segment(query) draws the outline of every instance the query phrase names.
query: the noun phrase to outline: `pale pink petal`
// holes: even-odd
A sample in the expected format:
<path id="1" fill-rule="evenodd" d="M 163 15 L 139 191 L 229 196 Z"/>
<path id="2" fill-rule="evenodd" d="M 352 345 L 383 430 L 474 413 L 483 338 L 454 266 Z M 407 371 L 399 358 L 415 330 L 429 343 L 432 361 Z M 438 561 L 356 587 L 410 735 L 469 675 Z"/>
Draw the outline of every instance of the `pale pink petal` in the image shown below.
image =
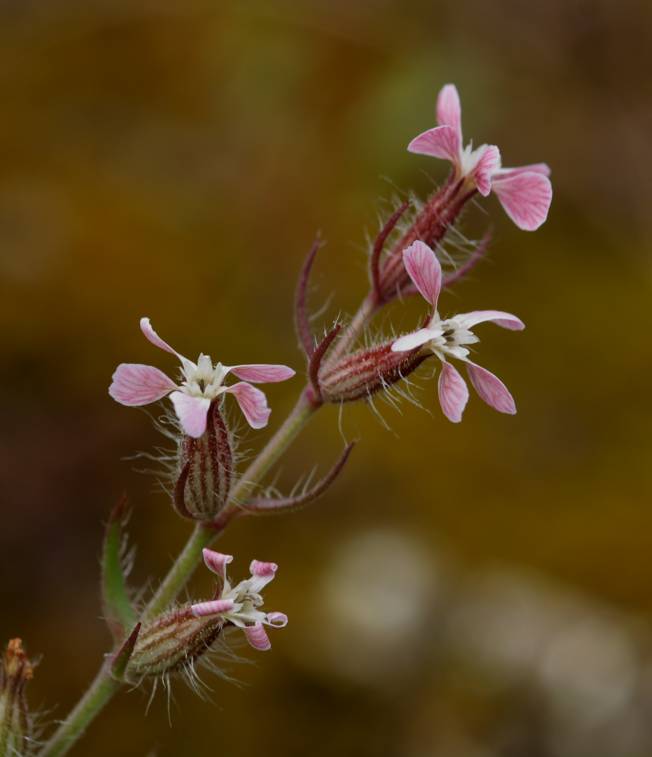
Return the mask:
<path id="1" fill-rule="evenodd" d="M 245 382 L 240 382 L 229 387 L 226 391 L 235 395 L 237 401 L 247 421 L 253 429 L 259 429 L 267 425 L 271 411 L 267 404 L 267 400 L 265 394 L 260 390 Z"/>
<path id="2" fill-rule="evenodd" d="M 229 371 L 242 380 L 258 383 L 270 383 L 284 381 L 295 376 L 295 371 L 287 366 L 271 364 L 244 364 L 230 367 Z"/>
<path id="3" fill-rule="evenodd" d="M 549 178 L 542 173 L 531 171 L 517 172 L 512 171 L 506 174 L 494 176 L 492 187 L 507 214 L 518 227 L 524 230 L 535 230 L 544 223 L 547 217 L 552 198 L 552 187 Z"/>
<path id="4" fill-rule="evenodd" d="M 408 145 L 408 151 L 413 153 L 426 155 L 437 158 L 446 159 L 457 165 L 459 162 L 459 157 L 461 145 L 460 137 L 457 131 L 453 128 L 449 126 L 439 126 L 431 129 L 415 137 Z"/>
<path id="5" fill-rule="evenodd" d="M 288 618 L 284 613 L 278 612 L 272 612 L 268 613 L 266 619 L 268 624 L 276 628 L 282 628 L 286 626 L 288 622 Z"/>
<path id="6" fill-rule="evenodd" d="M 180 391 L 174 391 L 170 396 L 174 406 L 176 414 L 183 430 L 189 436 L 196 438 L 201 437 L 205 432 L 207 420 L 207 415 L 211 402 L 209 398 L 191 396 Z"/>
<path id="7" fill-rule="evenodd" d="M 463 412 L 468 401 L 469 395 L 468 388 L 464 380 L 457 370 L 449 363 L 443 362 L 438 382 L 438 391 L 440 404 L 445 415 L 450 421 L 456 423 L 461 421 Z"/>
<path id="8" fill-rule="evenodd" d="M 437 123 L 441 126 L 446 125 L 452 127 L 459 135 L 460 144 L 462 140 L 461 115 L 461 105 L 459 95 L 455 84 L 447 84 L 441 90 L 438 96 L 436 109 Z"/>
<path id="9" fill-rule="evenodd" d="M 269 650 L 271 647 L 271 643 L 263 626 L 261 623 L 257 623 L 252 626 L 248 626 L 243 629 L 247 640 L 251 646 L 258 650 L 263 651 Z"/>
<path id="10" fill-rule="evenodd" d="M 516 408 L 514 400 L 512 396 L 502 381 L 489 371 L 473 363 L 467 362 L 467 371 L 470 379 L 478 395 L 489 405 L 501 413 L 512 414 L 516 414 Z"/>
<path id="11" fill-rule="evenodd" d="M 193 604 L 191 607 L 192 614 L 197 617 L 201 617 L 224 613 L 232 611 L 234 607 L 234 602 L 231 600 L 218 599 L 201 603 Z"/>
<path id="12" fill-rule="evenodd" d="M 411 350 L 424 344 L 440 333 L 427 328 L 424 328 L 401 337 L 392 344 L 392 352 L 402 352 Z"/>
<path id="13" fill-rule="evenodd" d="M 500 164 L 500 150 L 494 145 L 490 145 L 485 147 L 472 173 L 478 192 L 483 196 L 488 196 L 492 187 L 492 177 Z"/>
<path id="14" fill-rule="evenodd" d="M 151 325 L 149 317 L 144 317 L 140 319 L 140 327 L 143 334 L 152 344 L 165 351 L 175 355 L 179 355 L 168 343 L 161 339 Z"/>
<path id="15" fill-rule="evenodd" d="M 250 566 L 250 570 L 252 577 L 249 581 L 253 591 L 259 592 L 274 579 L 275 574 L 278 569 L 278 565 L 270 562 L 264 562 L 253 560 Z"/>
<path id="16" fill-rule="evenodd" d="M 205 548 L 202 551 L 204 562 L 208 569 L 225 580 L 226 578 L 226 566 L 233 561 L 233 556 L 221 553 Z"/>
<path id="17" fill-rule="evenodd" d="M 272 580 L 278 569 L 278 565 L 272 562 L 265 562 L 256 560 L 252 560 L 250 567 L 250 571 L 253 576 L 259 578 L 265 578 Z"/>
<path id="18" fill-rule="evenodd" d="M 456 315 L 454 320 L 459 322 L 463 327 L 469 329 L 480 323 L 489 321 L 506 329 L 518 331 L 525 329 L 525 325 L 519 318 L 512 314 L 506 312 L 494 310 L 480 310 Z"/>
<path id="19" fill-rule="evenodd" d="M 155 402 L 168 394 L 176 388 L 174 382 L 160 370 L 154 367 L 140 364 L 122 364 L 117 367 L 112 377 L 112 382 L 109 388 L 109 393 L 112 398 L 123 405 L 132 406 L 141 406 Z"/>
<path id="20" fill-rule="evenodd" d="M 540 173 L 541 174 L 549 177 L 551 174 L 551 168 L 545 163 L 537 163 L 512 168 L 508 167 L 500 169 L 497 173 L 498 176 L 504 176 L 521 173 L 530 172 Z"/>
<path id="21" fill-rule="evenodd" d="M 441 266 L 435 254 L 428 245 L 421 241 L 417 240 L 410 245 L 403 253 L 403 260 L 406 271 L 419 292 L 432 306 L 433 310 L 436 309 L 442 281 L 442 271 Z"/>

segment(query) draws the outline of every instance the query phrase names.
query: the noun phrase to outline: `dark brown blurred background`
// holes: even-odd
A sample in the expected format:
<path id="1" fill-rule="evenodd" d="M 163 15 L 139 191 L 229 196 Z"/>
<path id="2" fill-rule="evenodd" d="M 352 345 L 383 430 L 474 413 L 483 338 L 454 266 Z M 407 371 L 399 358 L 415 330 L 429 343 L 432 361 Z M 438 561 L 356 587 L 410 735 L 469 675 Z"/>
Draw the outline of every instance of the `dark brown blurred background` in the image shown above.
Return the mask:
<path id="1" fill-rule="evenodd" d="M 138 333 L 138 317 L 148 314 L 163 336 L 191 357 L 203 350 L 226 362 L 279 361 L 303 369 L 290 322 L 295 275 L 317 229 L 329 240 L 317 267 L 315 306 L 334 295 L 324 321 L 355 306 L 365 289 L 365 233 L 376 230 L 378 209 L 398 187 L 426 193 L 447 167 L 405 152 L 407 141 L 432 124 L 435 93 L 448 80 L 461 88 L 466 136 L 499 144 L 507 165 L 544 160 L 552 166 L 555 195 L 548 223 L 534 235 L 516 230 L 492 197 L 467 217 L 464 229 L 475 236 L 491 221 L 496 235 L 491 258 L 444 300 L 449 311 L 496 307 L 518 313 L 528 325 L 523 335 L 482 329 L 481 362 L 504 378 L 519 403 L 516 418 L 499 416 L 474 397 L 459 428 L 445 422 L 436 405 L 434 382 L 421 378 L 419 396 L 433 416 L 404 404 L 402 415 L 384 407 L 389 432 L 366 407 L 347 408 L 341 424 L 347 437 L 362 439 L 344 476 L 318 506 L 291 517 L 235 524 L 219 545 L 236 556 L 236 577 L 254 556 L 281 564 L 267 604 L 290 614 L 289 628 L 273 635 L 273 651 L 234 671 L 243 688 L 209 678 L 214 704 L 199 701 L 180 683 L 169 716 L 161 693 L 145 718 L 146 694 L 124 692 L 92 727 L 77 755 L 387 755 L 391 757 L 647 757 L 652 751 L 648 713 L 652 705 L 652 515 L 650 499 L 650 233 L 652 104 L 649 87 L 652 16 L 649 3 L 569 0 L 542 3 L 458 1 L 275 2 L 6 0 L 0 4 L 0 287 L 3 409 L 0 639 L 19 635 L 42 660 L 29 695 L 46 723 L 66 714 L 109 646 L 97 594 L 101 523 L 119 492 L 127 489 L 135 506 L 131 532 L 138 545 L 134 579 L 152 586 L 189 533 L 153 482 L 121 458 L 160 442 L 145 414 L 113 404 L 106 391 L 114 365 L 123 360 L 174 366 Z M 336 410 L 322 411 L 283 463 L 280 483 L 287 486 L 314 465 L 328 466 L 342 446 Z M 301 386 L 299 378 L 267 392 L 278 423 Z M 407 329 L 420 312 L 416 302 L 392 314 L 392 323 Z M 269 433 L 248 435 L 243 448 L 255 450 Z M 207 576 L 197 577 L 197 596 L 210 590 Z"/>

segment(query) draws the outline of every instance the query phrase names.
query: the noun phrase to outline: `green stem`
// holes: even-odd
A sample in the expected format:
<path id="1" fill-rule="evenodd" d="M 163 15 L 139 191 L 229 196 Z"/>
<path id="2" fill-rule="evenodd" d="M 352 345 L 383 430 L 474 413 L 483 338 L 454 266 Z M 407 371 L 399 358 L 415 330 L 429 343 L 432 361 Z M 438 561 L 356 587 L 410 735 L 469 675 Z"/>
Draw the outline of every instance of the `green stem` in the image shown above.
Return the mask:
<path id="1" fill-rule="evenodd" d="M 58 757 L 67 753 L 84 732 L 88 725 L 110 700 L 119 689 L 121 684 L 111 677 L 106 664 L 104 664 L 95 679 L 72 711 L 40 753 L 41 757 Z"/>
<path id="2" fill-rule="evenodd" d="M 165 610 L 174 599 L 198 566 L 203 548 L 209 546 L 219 533 L 214 529 L 209 529 L 198 522 L 187 542 L 153 597 L 143 612 L 141 620 L 145 622 L 151 619 Z"/>

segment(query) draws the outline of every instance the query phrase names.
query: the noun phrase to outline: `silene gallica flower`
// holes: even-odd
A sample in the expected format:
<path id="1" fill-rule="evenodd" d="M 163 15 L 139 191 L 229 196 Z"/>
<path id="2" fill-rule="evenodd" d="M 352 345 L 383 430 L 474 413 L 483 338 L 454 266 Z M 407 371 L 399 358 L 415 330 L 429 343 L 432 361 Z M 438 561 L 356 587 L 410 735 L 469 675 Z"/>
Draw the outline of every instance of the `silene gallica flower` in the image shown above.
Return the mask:
<path id="1" fill-rule="evenodd" d="M 502 413 L 515 414 L 516 408 L 512 396 L 501 380 L 484 368 L 470 361 L 468 346 L 480 341 L 471 329 L 478 324 L 489 321 L 507 329 L 517 331 L 525 328 L 523 322 L 512 314 L 494 310 L 474 311 L 443 319 L 439 316 L 437 305 L 442 283 L 442 273 L 441 266 L 434 253 L 424 242 L 416 241 L 405 251 L 403 257 L 406 270 L 418 291 L 432 307 L 433 313 L 426 327 L 401 337 L 393 343 L 392 350 L 396 352 L 409 351 L 421 346 L 428 348 L 442 363 L 438 384 L 439 399 L 443 412 L 451 422 L 460 422 L 469 397 L 469 392 L 465 380 L 447 359 L 452 358 L 465 362 L 468 376 L 478 395 L 490 406 Z"/>
<path id="2" fill-rule="evenodd" d="M 463 147 L 460 98 L 454 84 L 446 84 L 439 93 L 436 109 L 437 127 L 430 129 L 413 139 L 407 147 L 410 152 L 448 160 L 453 164 L 456 180 L 465 180 L 469 186 L 474 188 L 485 197 L 493 190 L 507 214 L 518 227 L 525 230 L 535 230 L 546 220 L 552 197 L 552 187 L 549 179 L 550 169 L 544 162 L 515 168 L 502 168 L 500 152 L 497 146 L 483 144 L 474 150 L 471 142 Z"/>
<path id="3" fill-rule="evenodd" d="M 283 628 L 287 623 L 287 616 L 279 612 L 264 612 L 260 609 L 263 603 L 261 591 L 274 577 L 278 565 L 254 560 L 251 564 L 251 577 L 232 587 L 227 578 L 226 567 L 232 560 L 231 556 L 203 549 L 204 562 L 219 578 L 215 598 L 211 601 L 184 605 L 164 612 L 134 631 L 135 640 L 124 674 L 124 680 L 137 684 L 147 678 L 166 678 L 175 673 L 185 673 L 191 681 L 196 678 L 196 663 L 202 661 L 211 650 L 219 653 L 220 649 L 217 643 L 226 628 L 235 627 L 242 629 L 247 640 L 254 648 L 264 651 L 272 647 L 264 626 Z"/>
<path id="4" fill-rule="evenodd" d="M 273 580 L 278 567 L 275 563 L 252 560 L 250 567 L 251 576 L 232 587 L 228 579 L 226 567 L 233 560 L 232 556 L 219 553 L 205 548 L 203 554 L 205 565 L 220 578 L 220 582 L 215 600 L 192 605 L 191 610 L 194 616 L 199 618 L 210 617 L 220 618 L 225 624 L 230 624 L 242 629 L 250 645 L 259 650 L 268 650 L 272 646 L 264 627 L 284 628 L 287 624 L 287 616 L 279 612 L 263 612 L 260 608 L 264 602 L 261 593 L 265 586 Z"/>
<path id="5" fill-rule="evenodd" d="M 196 364 L 186 358 L 161 339 L 151 326 L 149 318 L 141 318 L 140 327 L 145 337 L 157 347 L 176 356 L 181 361 L 181 382 L 179 386 L 160 370 L 152 366 L 137 364 L 120 364 L 113 375 L 109 391 L 110 396 L 118 402 L 127 406 L 141 406 L 153 403 L 169 395 L 182 428 L 189 437 L 200 438 L 205 431 L 210 404 L 223 394 L 233 394 L 250 426 L 256 429 L 266 426 L 271 412 L 264 393 L 249 383 L 268 383 L 284 381 L 295 375 L 295 371 L 285 365 L 261 364 L 250 364 L 227 366 L 220 363 L 213 364 L 209 355 L 200 354 Z M 227 387 L 224 382 L 229 373 L 243 380 Z"/>

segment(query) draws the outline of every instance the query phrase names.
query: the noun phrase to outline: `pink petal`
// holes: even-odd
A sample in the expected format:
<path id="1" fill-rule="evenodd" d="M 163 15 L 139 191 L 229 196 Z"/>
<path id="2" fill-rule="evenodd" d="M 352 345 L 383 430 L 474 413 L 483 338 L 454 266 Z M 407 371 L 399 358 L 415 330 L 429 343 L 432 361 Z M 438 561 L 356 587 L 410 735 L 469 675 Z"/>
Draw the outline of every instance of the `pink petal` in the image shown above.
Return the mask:
<path id="1" fill-rule="evenodd" d="M 494 145 L 488 145 L 484 150 L 472 172 L 478 192 L 483 196 L 488 196 L 491 190 L 492 184 L 492 177 L 497 169 L 500 165 L 500 150 Z"/>
<path id="2" fill-rule="evenodd" d="M 255 624 L 256 625 L 245 627 L 244 632 L 248 642 L 253 647 L 258 650 L 263 651 L 269 650 L 271 647 L 271 643 L 263 626 L 260 622 Z"/>
<path id="3" fill-rule="evenodd" d="M 422 296 L 432 305 L 433 309 L 436 309 L 442 281 L 442 273 L 441 266 L 435 254 L 428 245 L 421 241 L 415 241 L 403 252 L 403 260 L 405 268 L 412 281 Z"/>
<path id="4" fill-rule="evenodd" d="M 170 345 L 160 338 L 158 334 L 154 330 L 151 325 L 149 317 L 144 317 L 140 319 L 140 327 L 143 334 L 152 344 L 165 351 L 175 355 L 179 354 Z"/>
<path id="5" fill-rule="evenodd" d="M 295 376 L 295 371 L 287 366 L 270 364 L 247 364 L 234 366 L 230 368 L 230 372 L 242 380 L 254 382 L 269 383 L 284 381 Z"/>
<path id="6" fill-rule="evenodd" d="M 411 350 L 424 344 L 434 337 L 437 333 L 430 329 L 424 328 L 401 337 L 394 342 L 391 348 L 392 352 L 402 352 Z"/>
<path id="7" fill-rule="evenodd" d="M 517 170 L 502 174 L 495 175 L 493 182 L 493 189 L 507 214 L 518 227 L 524 230 L 535 230 L 544 223 L 547 217 L 552 198 L 552 189 L 550 180 L 542 172 L 528 171 L 521 172 Z"/>
<path id="8" fill-rule="evenodd" d="M 109 393 L 112 398 L 123 405 L 132 406 L 141 406 L 155 402 L 164 397 L 177 387 L 174 382 L 160 370 L 154 367 L 140 364 L 123 364 L 118 366 L 112 377 L 112 383 L 109 388 Z"/>
<path id="9" fill-rule="evenodd" d="M 278 569 L 278 565 L 271 562 L 264 562 L 256 560 L 253 560 L 250 565 L 250 571 L 252 576 L 260 578 L 267 578 L 271 581 L 273 579 L 275 574 Z"/>
<path id="10" fill-rule="evenodd" d="M 231 600 L 224 600 L 220 599 L 216 600 L 194 604 L 191 607 L 192 614 L 197 617 L 203 617 L 232 611 L 234 607 L 234 602 Z"/>
<path id="11" fill-rule="evenodd" d="M 288 618 L 284 613 L 276 612 L 271 612 L 267 614 L 267 622 L 272 626 L 276 628 L 282 628 L 286 626 L 288 622 Z"/>
<path id="12" fill-rule="evenodd" d="M 175 391 L 170 395 L 174 408 L 183 430 L 187 435 L 196 438 L 201 437 L 205 432 L 207 420 L 207 415 L 211 402 L 209 398 L 191 396 L 180 391 Z"/>
<path id="13" fill-rule="evenodd" d="M 207 568 L 224 579 L 226 579 L 226 566 L 233 561 L 233 556 L 221 553 L 205 548 L 202 551 L 204 562 Z"/>
<path id="14" fill-rule="evenodd" d="M 459 161 L 459 156 L 461 145 L 461 141 L 458 132 L 453 128 L 449 126 L 439 126 L 422 133 L 413 139 L 408 146 L 408 151 L 413 153 L 427 155 L 432 157 L 446 159 L 457 165 Z"/>
<path id="15" fill-rule="evenodd" d="M 464 328 L 469 329 L 478 324 L 489 321 L 506 329 L 518 331 L 525 329 L 525 325 L 519 318 L 512 314 L 506 312 L 494 310 L 480 310 L 456 315 L 455 320 L 462 324 Z"/>
<path id="16" fill-rule="evenodd" d="M 461 105 L 459 95 L 457 89 L 454 84 L 447 84 L 441 90 L 438 96 L 436 112 L 437 118 L 437 123 L 441 126 L 446 125 L 452 127 L 459 135 L 460 144 L 462 140 L 461 115 Z"/>
<path id="17" fill-rule="evenodd" d="M 537 163 L 511 168 L 504 168 L 497 172 L 501 176 L 503 176 L 520 173 L 531 172 L 539 173 L 548 177 L 551 175 L 551 168 L 545 163 Z"/>
<path id="18" fill-rule="evenodd" d="M 461 421 L 463 412 L 468 401 L 469 395 L 468 387 L 460 374 L 450 363 L 443 362 L 441 371 L 438 382 L 438 391 L 440 404 L 445 415 L 450 421 L 456 423 Z"/>
<path id="19" fill-rule="evenodd" d="M 252 575 L 250 581 L 253 591 L 259 592 L 268 584 L 273 580 L 278 567 L 275 563 L 264 562 L 253 560 L 250 566 L 250 571 Z"/>
<path id="20" fill-rule="evenodd" d="M 262 391 L 245 382 L 240 382 L 227 388 L 227 392 L 234 394 L 245 417 L 250 426 L 255 429 L 260 429 L 267 425 L 271 411 L 267 404 L 266 396 Z"/>
<path id="21" fill-rule="evenodd" d="M 467 366 L 467 371 L 470 379 L 478 395 L 489 405 L 501 413 L 512 414 L 516 414 L 516 408 L 514 400 L 512 396 L 502 381 L 489 371 L 468 361 Z"/>

